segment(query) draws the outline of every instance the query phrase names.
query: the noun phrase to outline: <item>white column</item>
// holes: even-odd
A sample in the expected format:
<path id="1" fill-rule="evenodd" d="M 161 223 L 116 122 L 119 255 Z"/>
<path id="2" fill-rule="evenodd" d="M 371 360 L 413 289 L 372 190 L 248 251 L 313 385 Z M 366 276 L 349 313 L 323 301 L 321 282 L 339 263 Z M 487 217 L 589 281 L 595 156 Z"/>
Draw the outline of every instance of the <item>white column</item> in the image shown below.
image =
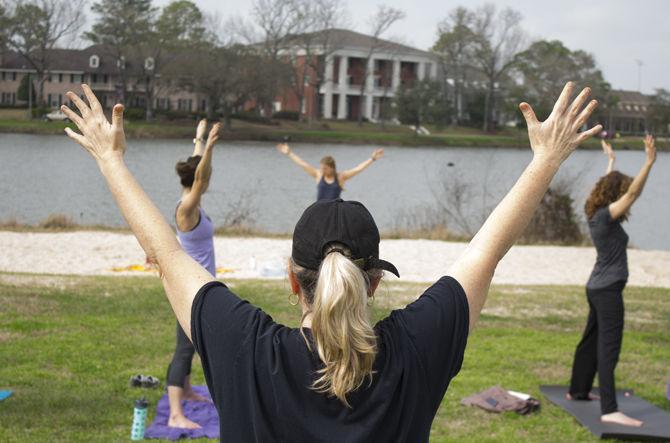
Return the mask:
<path id="1" fill-rule="evenodd" d="M 338 87 L 339 91 L 338 112 L 337 119 L 346 119 L 347 117 L 346 101 L 347 93 L 349 87 L 348 82 L 348 57 L 345 55 L 340 56 L 339 69 L 339 76 Z"/>
<path id="2" fill-rule="evenodd" d="M 395 59 L 393 60 L 392 83 L 392 89 L 394 93 L 396 92 L 400 85 L 400 79 L 401 63 L 399 59 Z"/>
<path id="3" fill-rule="evenodd" d="M 422 62 L 418 62 L 418 66 L 417 77 L 418 80 L 423 80 L 425 77 L 425 63 L 421 61 Z"/>
<path id="4" fill-rule="evenodd" d="M 365 83 L 365 93 L 364 97 L 365 101 L 364 110 L 364 117 L 370 119 L 372 118 L 373 101 L 374 85 L 374 76 L 375 74 L 374 69 L 375 63 L 372 57 L 368 60 L 367 69 L 367 77 L 364 79 Z"/>
<path id="5" fill-rule="evenodd" d="M 436 61 L 431 61 L 431 67 L 430 76 L 433 80 L 437 79 L 437 70 L 438 66 Z"/>
<path id="6" fill-rule="evenodd" d="M 325 85 L 324 98 L 323 107 L 324 105 L 323 114 L 324 118 L 328 119 L 332 119 L 332 111 L 333 89 L 333 72 L 334 64 L 332 56 L 328 56 L 326 60 L 325 73 Z M 315 91 L 318 93 L 321 91 Z"/>

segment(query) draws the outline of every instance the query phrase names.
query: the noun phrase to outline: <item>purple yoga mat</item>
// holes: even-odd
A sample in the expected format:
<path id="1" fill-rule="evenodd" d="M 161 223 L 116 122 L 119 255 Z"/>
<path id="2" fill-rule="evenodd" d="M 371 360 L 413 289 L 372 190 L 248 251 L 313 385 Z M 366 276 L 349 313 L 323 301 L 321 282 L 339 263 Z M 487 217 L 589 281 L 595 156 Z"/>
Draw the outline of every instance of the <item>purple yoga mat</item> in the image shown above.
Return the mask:
<path id="1" fill-rule="evenodd" d="M 145 431 L 145 438 L 150 438 L 176 440 L 183 438 L 207 438 L 218 439 L 220 434 L 219 431 L 219 420 L 217 412 L 214 405 L 210 402 L 203 402 L 187 401 L 183 402 L 184 413 L 187 418 L 201 425 L 201 429 L 195 429 L 193 430 L 180 428 L 168 427 L 169 407 L 169 401 L 166 393 L 158 402 L 156 417 L 153 422 Z M 193 390 L 204 397 L 212 399 L 206 386 L 193 386 Z"/>

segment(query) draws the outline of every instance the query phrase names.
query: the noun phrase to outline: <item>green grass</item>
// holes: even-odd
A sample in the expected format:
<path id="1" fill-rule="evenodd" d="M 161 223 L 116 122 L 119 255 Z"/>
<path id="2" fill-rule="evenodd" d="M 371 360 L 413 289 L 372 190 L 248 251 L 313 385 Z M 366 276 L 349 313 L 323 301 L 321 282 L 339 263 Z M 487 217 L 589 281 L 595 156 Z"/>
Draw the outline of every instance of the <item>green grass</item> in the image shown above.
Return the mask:
<path id="1" fill-rule="evenodd" d="M 366 122 L 359 126 L 356 122 L 331 120 L 311 123 L 280 120 L 271 125 L 252 123 L 247 121 L 233 120 L 232 129 L 223 133 L 222 139 L 232 141 L 248 140 L 277 142 L 289 135 L 294 142 L 348 144 L 364 144 L 390 146 L 479 147 L 529 148 L 526 132 L 510 128 L 504 128 L 493 134 L 485 133 L 475 128 L 431 128 L 431 136 L 417 136 L 408 127 L 388 124 L 383 128 L 378 124 Z M 191 139 L 194 134 L 195 121 L 152 122 L 130 121 L 125 124 L 126 135 L 131 138 Z M 21 118 L 15 110 L 0 110 L 0 133 L 20 133 L 54 135 L 62 135 L 65 127 L 74 125 L 61 122 L 46 122 Z M 614 142 L 615 149 L 643 149 L 641 137 L 624 138 Z M 599 140 L 591 139 L 582 146 L 586 149 L 600 149 Z M 659 150 L 670 150 L 670 140 L 658 140 L 657 145 Z"/>
<path id="2" fill-rule="evenodd" d="M 127 386 L 129 376 L 138 373 L 155 375 L 163 379 L 174 345 L 174 319 L 158 281 L 147 277 L 65 277 L 0 274 L 0 389 L 12 388 L 14 395 L 0 404 L 0 441 L 99 442 L 128 441 L 133 400 L 141 394 Z M 595 441 L 593 437 L 572 418 L 539 395 L 539 384 L 567 383 L 572 354 L 585 321 L 586 307 L 582 287 L 493 287 L 482 321 L 471 335 L 461 373 L 453 380 L 434 422 L 430 441 L 523 441 L 552 442 Z M 626 289 L 627 319 L 622 357 L 617 372 L 617 386 L 633 388 L 640 396 L 670 411 L 664 393 L 670 350 L 670 289 L 631 288 Z M 496 384 L 515 390 L 528 392 L 542 401 L 541 413 L 525 417 L 510 414 L 494 415 L 458 404 L 463 397 Z M 234 281 L 229 283 L 240 296 L 265 309 L 278 321 L 295 327 L 299 319 L 298 310 L 287 303 L 287 282 Z M 416 297 L 425 285 L 389 282 L 380 287 L 372 310 L 375 320 Z M 148 391 L 151 404 L 149 419 L 153 418 L 155 403 L 163 392 Z M 196 357 L 193 376 L 195 385 L 205 383 Z"/>

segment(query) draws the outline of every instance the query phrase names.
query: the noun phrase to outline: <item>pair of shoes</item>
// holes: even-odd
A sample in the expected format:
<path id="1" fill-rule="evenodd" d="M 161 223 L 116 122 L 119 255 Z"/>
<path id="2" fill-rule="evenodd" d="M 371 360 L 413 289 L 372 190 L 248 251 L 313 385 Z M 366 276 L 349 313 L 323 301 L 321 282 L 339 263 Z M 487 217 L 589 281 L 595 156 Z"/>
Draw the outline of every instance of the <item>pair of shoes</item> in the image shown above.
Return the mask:
<path id="1" fill-rule="evenodd" d="M 161 384 L 158 378 L 151 376 L 147 376 L 140 374 L 131 376 L 129 383 L 130 387 L 152 388 L 156 388 Z"/>

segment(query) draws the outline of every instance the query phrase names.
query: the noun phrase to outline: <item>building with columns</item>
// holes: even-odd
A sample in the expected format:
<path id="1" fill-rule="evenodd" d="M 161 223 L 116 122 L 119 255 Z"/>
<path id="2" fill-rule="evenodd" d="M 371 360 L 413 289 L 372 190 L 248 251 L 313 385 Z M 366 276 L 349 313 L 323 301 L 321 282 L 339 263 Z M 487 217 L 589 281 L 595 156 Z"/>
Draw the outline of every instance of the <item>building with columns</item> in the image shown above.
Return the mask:
<path id="1" fill-rule="evenodd" d="M 287 54 L 293 51 L 289 59 L 298 66 L 325 64 L 321 72 L 320 81 L 306 82 L 303 92 L 302 107 L 296 93 L 290 90 L 284 91 L 275 104 L 275 110 L 285 110 L 328 119 L 358 119 L 361 112 L 364 118 L 373 121 L 378 120 L 382 106 L 392 103 L 396 90 L 402 85 L 424 78 L 438 79 L 438 63 L 434 54 L 408 46 L 348 30 L 333 29 L 319 33 L 324 37 L 311 39 L 313 47 L 310 51 L 316 59 L 316 63 L 305 63 L 305 50 L 298 45 L 283 52 Z M 310 72 L 307 77 L 313 79 L 316 73 Z"/>

